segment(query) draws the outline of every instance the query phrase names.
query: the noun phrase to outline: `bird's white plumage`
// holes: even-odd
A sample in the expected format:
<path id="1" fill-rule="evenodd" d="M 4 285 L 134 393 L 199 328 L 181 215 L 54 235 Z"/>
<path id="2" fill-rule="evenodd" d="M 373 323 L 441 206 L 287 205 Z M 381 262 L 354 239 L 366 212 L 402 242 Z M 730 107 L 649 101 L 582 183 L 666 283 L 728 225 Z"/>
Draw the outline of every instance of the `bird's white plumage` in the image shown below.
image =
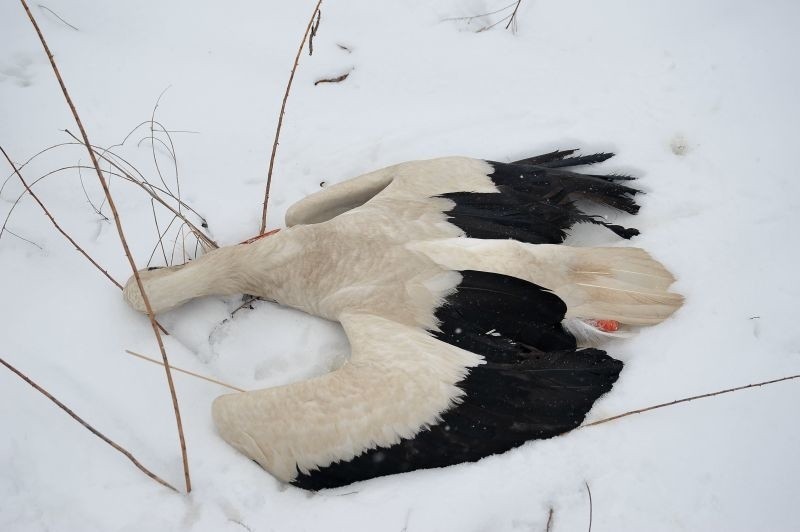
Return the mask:
<path id="1" fill-rule="evenodd" d="M 213 416 L 219 431 L 228 442 L 248 456 L 252 457 L 279 479 L 291 481 L 299 469 L 303 473 L 339 460 L 348 460 L 366 450 L 377 446 L 386 447 L 413 436 L 426 425 L 437 422 L 440 414 L 449 408 L 464 392 L 454 385 L 464 378 L 468 369 L 482 363 L 481 357 L 467 351 L 439 342 L 419 328 L 406 326 L 374 315 L 346 314 L 340 319 L 351 345 L 351 357 L 341 368 L 322 377 L 286 386 L 218 397 L 213 404 Z"/>
<path id="2" fill-rule="evenodd" d="M 297 474 L 353 457 L 375 446 L 385 447 L 416 434 L 459 399 L 462 390 L 456 386 L 471 367 L 481 364 L 482 357 L 432 338 L 425 330 L 437 330 L 436 310 L 461 280 L 457 270 L 476 270 L 514 276 L 551 289 L 567 303 L 570 317 L 613 319 L 637 325 L 661 322 L 680 306 L 681 298 L 666 291 L 673 278 L 659 263 L 635 248 L 574 248 L 552 245 L 532 245 L 513 241 L 468 239 L 445 215 L 454 202 L 437 196 L 453 192 L 497 193 L 490 163 L 460 156 L 394 165 L 329 187 L 298 202 L 287 211 L 287 229 L 249 244 L 219 248 L 184 266 L 141 273 L 155 312 L 170 309 L 196 296 L 250 293 L 342 323 L 351 343 L 352 358 L 337 371 L 310 381 L 217 398 L 213 408 L 214 420 L 223 438 L 283 481 L 291 481 Z M 123 293 L 132 306 L 143 311 L 142 295 L 130 280 Z"/>

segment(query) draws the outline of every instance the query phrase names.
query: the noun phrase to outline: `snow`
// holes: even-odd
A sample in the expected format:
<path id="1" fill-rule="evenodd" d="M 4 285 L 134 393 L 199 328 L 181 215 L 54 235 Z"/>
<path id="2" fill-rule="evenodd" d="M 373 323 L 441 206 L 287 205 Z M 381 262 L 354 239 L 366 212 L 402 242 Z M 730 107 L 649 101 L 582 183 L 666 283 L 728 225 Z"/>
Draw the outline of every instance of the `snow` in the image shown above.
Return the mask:
<path id="1" fill-rule="evenodd" d="M 303 54 L 288 104 L 275 171 L 268 226 L 279 227 L 287 206 L 321 185 L 404 160 L 455 154 L 509 160 L 559 147 L 617 151 L 605 170 L 635 172 L 648 192 L 637 220 L 610 214 L 643 230 L 633 243 L 649 250 L 675 273 L 687 305 L 668 322 L 607 348 L 627 363 L 619 382 L 591 411 L 589 421 L 689 395 L 800 373 L 800 332 L 793 306 L 800 295 L 796 272 L 800 257 L 794 216 L 800 207 L 800 193 L 793 156 L 798 144 L 800 64 L 794 59 L 800 3 L 776 0 L 765 6 L 751 1 L 589 2 L 521 2 L 515 35 L 499 26 L 477 33 L 481 20 L 442 20 L 498 10 L 505 2 L 439 0 L 387 2 L 325 2 L 312 57 Z M 473 464 L 388 477 L 313 495 L 281 484 L 222 442 L 210 421 L 210 402 L 225 388 L 176 374 L 194 487 L 189 497 L 163 489 L 17 378 L 5 370 L 0 373 L 0 530 L 162 530 L 229 531 L 304 530 L 544 530 L 552 507 L 554 531 L 588 529 L 590 486 L 594 530 L 797 530 L 800 427 L 796 422 L 800 382 L 791 381 L 649 412 L 526 446 Z M 75 27 L 74 31 L 45 9 L 32 5 L 94 144 L 115 145 L 150 114 L 164 89 L 155 117 L 174 132 L 183 198 L 207 219 L 212 237 L 227 245 L 256 234 L 274 127 L 291 62 L 314 2 L 101 2 L 49 0 L 45 5 Z M 182 479 L 177 437 L 162 370 L 123 353 L 158 354 L 147 320 L 126 307 L 118 291 L 69 246 L 28 197 L 14 211 L 8 227 L 37 246 L 5 234 L 0 242 L 0 354 L 170 482 L 179 486 Z M 263 302 L 230 316 L 240 298 L 200 300 L 164 316 L 167 352 L 175 365 L 248 388 L 278 385 L 322 374 L 343 361 L 348 344 L 337 325 Z M 18 164 L 49 145 L 71 140 L 60 130 L 77 131 L 33 30 L 19 4 L 0 3 L 0 142 Z M 113 226 L 94 213 L 73 170 L 44 179 L 35 188 L 66 230 L 120 282 L 131 274 Z M 111 183 L 136 260 L 144 267 L 156 240 L 150 204 L 142 192 L 116 179 Z M 77 146 L 51 150 L 22 170 L 29 182 L 48 171 L 89 159 Z M 158 183 L 144 126 L 117 151 Z M 579 228 L 572 242 L 605 245 L 617 240 L 592 228 Z M 13 177 L 1 193 L 2 217 L 22 189 Z M 87 194 L 99 205 L 102 194 L 91 171 L 82 171 Z M 167 153 L 158 145 L 157 158 L 169 184 L 175 183 Z M 313 85 L 313 81 L 351 72 L 342 83 Z"/>

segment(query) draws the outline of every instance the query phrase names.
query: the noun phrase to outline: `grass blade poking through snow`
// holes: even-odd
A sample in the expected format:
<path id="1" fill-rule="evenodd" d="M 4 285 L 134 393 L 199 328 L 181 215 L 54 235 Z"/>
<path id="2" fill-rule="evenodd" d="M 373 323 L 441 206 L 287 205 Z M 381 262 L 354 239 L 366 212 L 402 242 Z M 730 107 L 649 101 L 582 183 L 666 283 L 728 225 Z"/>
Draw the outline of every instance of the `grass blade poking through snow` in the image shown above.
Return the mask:
<path id="1" fill-rule="evenodd" d="M 161 353 L 172 401 L 179 437 L 183 464 L 185 485 L 187 493 L 191 491 L 191 484 L 185 440 L 177 397 L 166 352 L 154 314 L 126 240 L 118 212 L 88 136 L 55 62 L 54 58 L 38 25 L 25 0 L 20 0 L 43 46 L 68 105 L 75 119 L 105 195 L 108 205 L 112 212 L 115 224 L 126 256 L 133 272 L 134 277 L 143 299 L 151 325 Z"/>

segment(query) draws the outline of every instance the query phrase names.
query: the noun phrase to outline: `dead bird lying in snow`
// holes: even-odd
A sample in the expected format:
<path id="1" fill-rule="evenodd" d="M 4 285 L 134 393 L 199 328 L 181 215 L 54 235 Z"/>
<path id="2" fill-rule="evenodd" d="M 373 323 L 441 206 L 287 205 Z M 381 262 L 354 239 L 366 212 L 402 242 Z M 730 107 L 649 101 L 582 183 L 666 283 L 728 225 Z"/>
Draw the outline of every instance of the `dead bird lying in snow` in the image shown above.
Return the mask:
<path id="1" fill-rule="evenodd" d="M 140 272 L 154 312 L 169 310 L 199 296 L 250 293 L 341 323 L 351 344 L 351 357 L 340 369 L 305 382 L 218 397 L 213 404 L 213 417 L 222 438 L 281 480 L 308 489 L 329 488 L 383 475 L 472 461 L 519 446 L 529 440 L 553 437 L 579 426 L 596 399 L 611 389 L 623 364 L 595 348 L 577 348 L 600 336 L 620 334 L 629 328 L 659 324 L 682 305 L 682 296 L 667 291 L 675 278 L 643 250 L 630 247 L 570 247 L 560 245 L 573 223 L 599 223 L 626 239 L 639 233 L 578 210 L 574 201 L 585 200 L 635 214 L 638 210 L 629 176 L 575 173 L 567 168 L 601 162 L 612 154 L 577 156 L 570 150 L 549 153 L 508 164 L 458 157 L 401 163 L 326 188 L 294 204 L 286 214 L 287 229 L 249 243 L 217 249 L 186 265 Z M 127 301 L 140 312 L 145 309 L 135 281 L 130 280 L 123 291 Z"/>

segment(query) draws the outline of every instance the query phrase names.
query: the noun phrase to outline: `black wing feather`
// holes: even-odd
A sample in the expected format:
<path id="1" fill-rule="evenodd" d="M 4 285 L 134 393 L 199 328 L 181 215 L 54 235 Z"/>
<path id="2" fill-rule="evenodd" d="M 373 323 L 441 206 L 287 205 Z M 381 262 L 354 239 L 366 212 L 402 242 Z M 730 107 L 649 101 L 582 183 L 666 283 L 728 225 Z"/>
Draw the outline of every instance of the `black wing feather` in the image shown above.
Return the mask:
<path id="1" fill-rule="evenodd" d="M 638 230 L 608 223 L 597 216 L 583 213 L 574 202 L 584 200 L 614 208 L 635 215 L 640 207 L 633 198 L 641 191 L 622 183 L 631 180 L 630 176 L 613 174 L 609 175 L 583 174 L 564 169 L 565 167 L 602 162 L 614 154 L 605 153 L 567 158 L 576 150 L 563 150 L 511 163 L 489 162 L 494 170 L 489 176 L 497 187 L 498 193 L 457 192 L 441 195 L 455 203 L 448 213 L 450 222 L 462 229 L 469 237 L 491 239 L 510 238 L 534 244 L 563 242 L 570 227 L 577 223 L 591 223 L 605 226 L 623 238 L 630 238 L 638 234 Z"/>

